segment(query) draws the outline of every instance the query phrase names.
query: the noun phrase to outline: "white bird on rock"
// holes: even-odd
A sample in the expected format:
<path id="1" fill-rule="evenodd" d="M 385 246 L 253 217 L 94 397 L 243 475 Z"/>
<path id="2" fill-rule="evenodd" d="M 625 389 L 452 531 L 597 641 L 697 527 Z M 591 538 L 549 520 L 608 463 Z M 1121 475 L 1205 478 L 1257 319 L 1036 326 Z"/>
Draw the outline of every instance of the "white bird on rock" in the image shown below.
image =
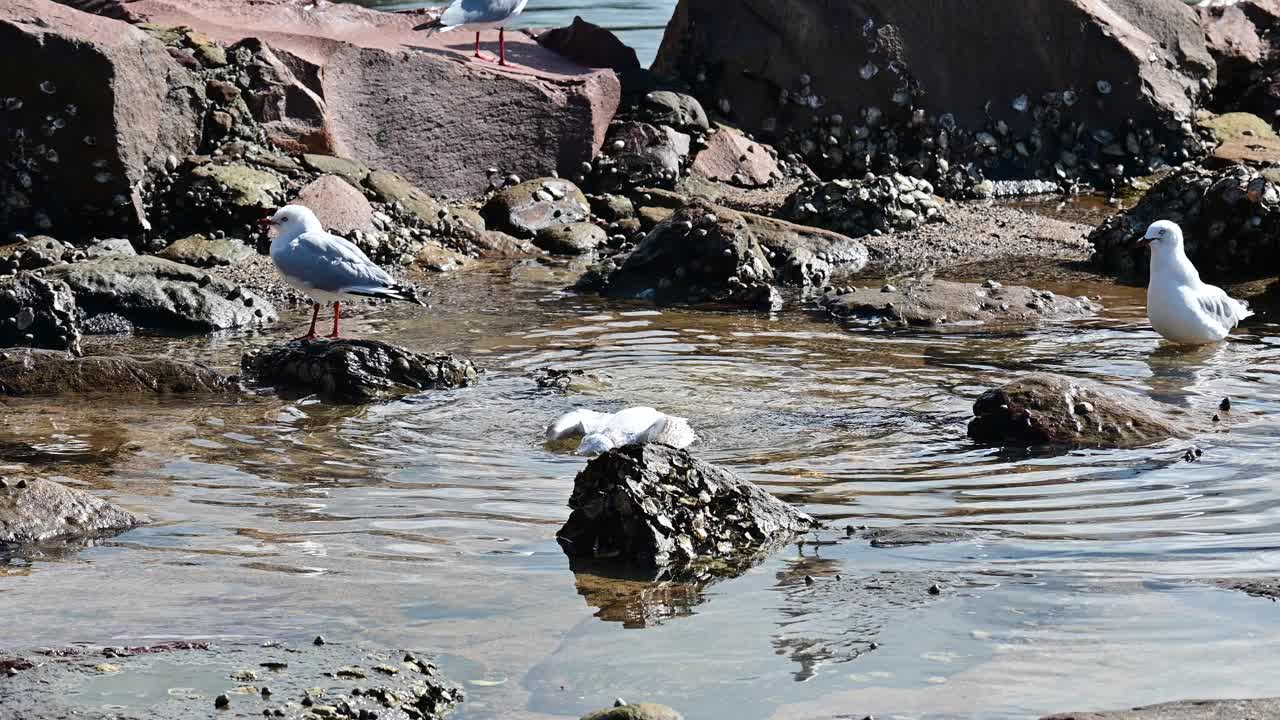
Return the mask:
<path id="1" fill-rule="evenodd" d="M 582 438 L 576 453 L 582 455 L 597 455 L 616 447 L 654 442 L 682 448 L 693 443 L 697 439 L 686 419 L 668 415 L 648 407 L 634 407 L 610 414 L 584 409 L 578 409 L 562 415 L 546 430 L 546 440 L 551 442 L 577 438 Z"/>
<path id="2" fill-rule="evenodd" d="M 321 305 L 332 302 L 334 306 L 333 338 L 339 337 L 340 301 L 361 298 L 377 298 L 397 300 L 423 305 L 413 288 L 398 283 L 387 273 L 375 264 L 356 245 L 341 237 L 327 233 L 321 222 L 308 207 L 288 204 L 260 223 L 278 227 L 279 233 L 271 243 L 269 254 L 273 262 L 287 283 L 309 297 L 315 304 L 309 332 L 297 340 L 316 338 L 316 323 Z"/>
<path id="3" fill-rule="evenodd" d="M 480 51 L 480 30 L 497 27 L 499 31 L 499 65 L 507 65 L 505 58 L 505 25 L 524 10 L 528 0 L 455 0 L 438 16 L 429 22 L 416 26 L 414 30 L 431 30 L 442 32 L 463 28 L 476 31 L 475 50 L 474 57 L 484 59 Z"/>
<path id="4" fill-rule="evenodd" d="M 1202 282 L 1196 269 L 1185 254 L 1182 229 L 1171 221 L 1160 220 L 1152 224 L 1139 244 L 1150 248 L 1151 253 L 1149 286 L 1147 295 L 1148 317 L 1154 330 L 1170 342 L 1187 345 L 1202 345 L 1221 341 L 1243 320 L 1253 314 L 1245 303 L 1232 298 L 1219 288 Z"/>

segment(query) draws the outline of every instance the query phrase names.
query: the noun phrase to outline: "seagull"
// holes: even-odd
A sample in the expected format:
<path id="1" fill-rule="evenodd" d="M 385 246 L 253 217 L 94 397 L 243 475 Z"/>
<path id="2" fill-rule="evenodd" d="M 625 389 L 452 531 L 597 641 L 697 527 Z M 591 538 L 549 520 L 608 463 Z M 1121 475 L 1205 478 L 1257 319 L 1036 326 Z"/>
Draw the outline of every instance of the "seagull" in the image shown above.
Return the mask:
<path id="1" fill-rule="evenodd" d="M 316 339 L 316 323 L 321 305 L 332 302 L 334 306 L 333 331 L 329 338 L 339 338 L 340 302 L 345 299 L 380 298 L 405 301 L 423 305 L 412 288 L 399 284 L 388 274 L 369 259 L 363 251 L 344 238 L 327 233 L 313 211 L 302 205 L 288 205 L 279 209 L 269 218 L 259 221 L 265 225 L 279 227 L 279 233 L 271 243 L 269 254 L 275 266 L 288 284 L 311 298 L 314 309 L 309 331 L 297 340 Z"/>
<path id="2" fill-rule="evenodd" d="M 602 413 L 586 409 L 578 409 L 562 415 L 546 430 L 546 440 L 550 442 L 581 438 L 577 455 L 597 455 L 615 447 L 654 442 L 682 448 L 692 444 L 697 438 L 685 419 L 668 415 L 649 407 L 633 407 L 612 414 Z"/>
<path id="3" fill-rule="evenodd" d="M 1185 254 L 1182 229 L 1175 223 L 1163 219 L 1152 224 L 1138 245 L 1151 248 L 1150 278 L 1147 297 L 1148 317 L 1153 329 L 1167 340 L 1182 345 L 1202 345 L 1221 341 L 1243 320 L 1253 314 L 1244 302 L 1231 298 L 1222 289 L 1202 282 L 1196 269 Z"/>
<path id="4" fill-rule="evenodd" d="M 499 27 L 499 65 L 506 66 L 505 57 L 505 24 L 524 10 L 528 0 L 454 0 L 447 9 L 430 22 L 416 26 L 413 30 L 430 30 L 445 32 L 460 28 L 476 30 L 475 50 L 474 57 L 484 59 L 480 51 L 480 30 L 495 27 Z"/>

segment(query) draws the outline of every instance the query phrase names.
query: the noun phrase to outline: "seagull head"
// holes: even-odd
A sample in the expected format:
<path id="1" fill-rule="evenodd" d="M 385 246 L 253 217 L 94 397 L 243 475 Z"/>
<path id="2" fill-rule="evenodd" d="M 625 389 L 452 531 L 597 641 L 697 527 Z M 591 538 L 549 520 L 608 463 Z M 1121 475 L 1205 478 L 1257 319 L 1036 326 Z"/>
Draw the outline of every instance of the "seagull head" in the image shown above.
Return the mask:
<path id="1" fill-rule="evenodd" d="M 608 436 L 603 433 L 592 433 L 584 436 L 575 454 L 583 456 L 594 456 L 602 454 L 615 447 L 614 443 Z"/>
<path id="2" fill-rule="evenodd" d="M 1175 223 L 1167 220 L 1160 220 L 1150 225 L 1142 239 L 1137 243 L 1141 247 L 1150 247 L 1154 250 L 1177 247 L 1181 245 L 1183 240 L 1181 228 Z"/>
<path id="3" fill-rule="evenodd" d="M 279 228 L 279 237 L 292 237 L 308 231 L 323 230 L 323 226 L 313 211 L 303 205 L 287 205 L 280 208 L 269 217 L 263 219 L 258 222 L 265 227 L 275 226 Z"/>

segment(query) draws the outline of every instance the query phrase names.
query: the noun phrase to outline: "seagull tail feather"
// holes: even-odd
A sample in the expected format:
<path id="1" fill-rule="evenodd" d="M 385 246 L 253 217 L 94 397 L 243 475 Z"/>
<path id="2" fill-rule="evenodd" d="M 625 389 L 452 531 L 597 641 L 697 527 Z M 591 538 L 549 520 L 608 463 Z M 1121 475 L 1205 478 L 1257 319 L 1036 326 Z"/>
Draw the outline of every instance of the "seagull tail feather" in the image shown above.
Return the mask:
<path id="1" fill-rule="evenodd" d="M 390 286 L 362 288 L 349 288 L 342 291 L 347 294 L 362 297 L 403 301 L 426 307 L 427 303 L 422 299 L 430 295 L 430 291 L 421 292 L 412 286 L 395 284 Z"/>

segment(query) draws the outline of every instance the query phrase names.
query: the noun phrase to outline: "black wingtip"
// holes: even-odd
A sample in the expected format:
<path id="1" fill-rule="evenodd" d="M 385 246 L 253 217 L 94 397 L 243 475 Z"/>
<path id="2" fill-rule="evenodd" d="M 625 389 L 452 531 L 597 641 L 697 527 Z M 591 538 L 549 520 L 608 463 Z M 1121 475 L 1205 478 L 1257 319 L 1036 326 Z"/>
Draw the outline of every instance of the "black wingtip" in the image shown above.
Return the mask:
<path id="1" fill-rule="evenodd" d="M 434 30 L 438 30 L 444 27 L 439 18 L 437 18 L 430 21 L 417 25 L 412 29 L 415 31 Z"/>

